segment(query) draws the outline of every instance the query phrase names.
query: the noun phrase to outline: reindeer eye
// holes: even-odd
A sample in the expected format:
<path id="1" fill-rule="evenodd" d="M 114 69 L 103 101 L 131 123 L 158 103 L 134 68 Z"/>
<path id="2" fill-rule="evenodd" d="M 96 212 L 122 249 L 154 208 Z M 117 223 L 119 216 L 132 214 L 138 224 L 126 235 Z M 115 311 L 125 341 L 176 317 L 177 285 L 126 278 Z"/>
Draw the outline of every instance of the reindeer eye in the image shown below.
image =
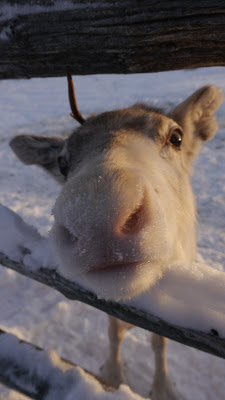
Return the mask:
<path id="1" fill-rule="evenodd" d="M 182 129 L 176 128 L 175 129 L 174 128 L 170 134 L 169 141 L 173 146 L 177 147 L 175 148 L 180 148 L 180 147 L 182 143 L 182 138 L 183 134 L 181 130 Z"/>
<path id="2" fill-rule="evenodd" d="M 68 163 L 66 159 L 64 157 L 60 156 L 59 158 L 58 156 L 58 163 L 59 169 L 62 175 L 64 175 L 66 177 L 68 173 L 68 169 L 69 169 Z"/>

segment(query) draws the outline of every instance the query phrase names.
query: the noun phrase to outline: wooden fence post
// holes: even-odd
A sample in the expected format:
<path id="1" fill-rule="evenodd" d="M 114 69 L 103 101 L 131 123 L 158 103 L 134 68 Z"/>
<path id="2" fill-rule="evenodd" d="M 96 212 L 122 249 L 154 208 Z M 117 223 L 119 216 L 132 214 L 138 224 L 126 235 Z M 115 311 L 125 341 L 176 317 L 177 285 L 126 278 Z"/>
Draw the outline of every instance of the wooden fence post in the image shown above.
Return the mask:
<path id="1" fill-rule="evenodd" d="M 94 0 L 80 0 L 63 2 L 59 0 L 28 2 L 21 0 L 9 0 L 0 5 L 0 79 L 57 76 L 64 76 L 68 65 L 72 74 L 139 73 L 217 65 L 225 65 L 225 4 L 220 0 L 204 0 L 184 2 L 180 0 L 171 1 L 105 0 L 101 2 Z"/>

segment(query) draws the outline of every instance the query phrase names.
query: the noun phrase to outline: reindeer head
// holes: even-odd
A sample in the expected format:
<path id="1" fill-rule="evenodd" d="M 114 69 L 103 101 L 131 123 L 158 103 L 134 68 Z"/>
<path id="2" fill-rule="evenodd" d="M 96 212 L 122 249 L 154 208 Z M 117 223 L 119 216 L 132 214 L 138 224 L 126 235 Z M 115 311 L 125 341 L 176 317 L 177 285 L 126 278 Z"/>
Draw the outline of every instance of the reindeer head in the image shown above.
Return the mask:
<path id="1" fill-rule="evenodd" d="M 203 87 L 169 113 L 141 104 L 137 104 L 130 108 L 102 113 L 84 120 L 77 108 L 70 75 L 68 75 L 70 103 L 73 115 L 81 124 L 65 141 L 60 138 L 47 138 L 21 135 L 14 138 L 10 144 L 17 156 L 26 164 L 36 164 L 42 167 L 64 185 L 55 203 L 53 213 L 55 220 L 50 236 L 53 249 L 61 270 L 70 279 L 75 279 L 105 298 L 122 299 L 137 295 L 151 287 L 163 274 L 168 265 L 175 262 L 186 262 L 193 261 L 195 257 L 195 206 L 190 181 L 190 168 L 191 162 L 200 149 L 202 142 L 212 138 L 218 128 L 213 114 L 222 102 L 223 96 L 218 88 L 211 86 Z"/>

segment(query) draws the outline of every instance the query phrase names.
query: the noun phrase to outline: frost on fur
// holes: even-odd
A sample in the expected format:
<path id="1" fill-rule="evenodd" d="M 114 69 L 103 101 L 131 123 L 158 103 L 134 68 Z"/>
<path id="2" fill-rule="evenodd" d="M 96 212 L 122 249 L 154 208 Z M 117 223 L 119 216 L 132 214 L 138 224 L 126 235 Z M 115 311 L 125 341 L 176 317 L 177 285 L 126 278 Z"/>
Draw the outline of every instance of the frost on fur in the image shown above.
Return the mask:
<path id="1" fill-rule="evenodd" d="M 84 285 L 105 299 L 126 300 L 147 292 L 164 274 L 169 265 L 193 263 L 196 256 L 195 221 L 196 217 L 195 205 L 190 181 L 191 161 L 198 153 L 203 142 L 212 138 L 218 128 L 213 114 L 221 103 L 223 98 L 221 91 L 212 85 L 199 90 L 169 113 L 141 104 L 125 109 L 103 113 L 89 118 L 64 141 L 55 142 L 56 138 L 45 138 L 29 136 L 18 136 L 11 141 L 11 147 L 24 164 L 40 165 L 57 180 L 64 185 L 54 205 L 53 213 L 55 221 L 50 235 L 53 251 L 60 266 L 63 275 Z M 178 398 L 169 379 L 165 357 L 166 339 L 155 335 L 152 342 L 155 356 L 156 369 L 152 392 L 155 399 L 175 400 Z M 120 344 L 123 337 L 125 327 L 123 323 L 110 317 L 109 333 L 110 349 L 103 371 L 105 377 L 110 379 L 114 385 L 119 385 L 123 378 L 120 362 Z"/>
<path id="2" fill-rule="evenodd" d="M 39 165 L 61 182 L 65 182 L 53 210 L 55 222 L 50 235 L 53 249 L 61 268 L 61 272 L 71 279 L 78 279 L 100 296 L 110 299 L 126 299 L 137 295 L 145 291 L 161 278 L 167 266 L 177 262 L 191 262 L 195 260 L 195 206 L 190 181 L 190 163 L 193 157 L 199 150 L 202 142 L 211 138 L 216 133 L 217 125 L 213 114 L 222 102 L 223 96 L 217 87 L 207 86 L 200 89 L 169 113 L 140 104 L 127 109 L 109 112 L 90 117 L 66 140 L 22 135 L 11 140 L 11 147 L 23 163 Z"/>

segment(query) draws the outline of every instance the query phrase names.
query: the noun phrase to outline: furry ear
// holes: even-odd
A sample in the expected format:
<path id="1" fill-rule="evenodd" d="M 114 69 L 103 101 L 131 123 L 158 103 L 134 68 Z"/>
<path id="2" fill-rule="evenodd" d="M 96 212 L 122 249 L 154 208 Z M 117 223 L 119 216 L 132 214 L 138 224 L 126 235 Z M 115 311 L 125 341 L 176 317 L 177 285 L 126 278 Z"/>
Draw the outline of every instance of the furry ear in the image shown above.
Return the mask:
<path id="1" fill-rule="evenodd" d="M 58 157 L 64 145 L 65 140 L 61 138 L 55 137 L 47 137 L 28 135 L 20 135 L 15 137 L 11 140 L 9 144 L 12 149 L 17 156 L 24 164 L 28 165 L 32 164 L 40 166 L 45 169 L 45 171 L 52 175 L 58 182 L 62 183 L 64 181 L 64 177 L 61 174 L 58 167 Z"/>
<path id="2" fill-rule="evenodd" d="M 214 86 L 205 86 L 194 93 L 186 100 L 177 106 L 169 115 L 182 127 L 184 132 L 183 145 L 185 148 L 187 156 L 190 158 L 196 154 L 199 150 L 202 142 L 213 138 L 218 128 L 216 120 L 213 114 L 222 103 L 224 97 L 222 91 L 218 88 Z"/>

